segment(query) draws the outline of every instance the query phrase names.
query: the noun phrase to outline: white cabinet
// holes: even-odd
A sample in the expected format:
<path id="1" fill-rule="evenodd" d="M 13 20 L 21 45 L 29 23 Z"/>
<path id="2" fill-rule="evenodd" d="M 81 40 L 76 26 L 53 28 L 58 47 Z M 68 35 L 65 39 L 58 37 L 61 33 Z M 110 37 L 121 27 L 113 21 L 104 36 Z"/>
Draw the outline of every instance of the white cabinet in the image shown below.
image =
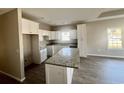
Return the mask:
<path id="1" fill-rule="evenodd" d="M 39 31 L 40 41 L 43 41 L 43 36 L 48 36 L 50 40 L 51 36 L 51 31 L 39 29 Z"/>
<path id="2" fill-rule="evenodd" d="M 43 40 L 43 36 L 48 36 L 49 38 L 49 40 L 56 40 L 58 37 L 57 31 L 53 31 L 43 30 L 39 29 L 39 33 L 41 38 L 42 36 L 41 40 Z"/>
<path id="3" fill-rule="evenodd" d="M 66 32 L 69 32 L 70 36 L 70 38 L 71 40 L 76 39 L 77 39 L 77 31 L 75 30 L 71 30 L 67 31 L 69 30 L 65 31 L 66 30 L 62 31 L 64 30 L 60 31 L 53 31 L 56 32 L 56 36 L 55 36 L 57 40 L 62 40 L 62 34 Z"/>
<path id="4" fill-rule="evenodd" d="M 57 35 L 56 31 L 51 31 L 50 34 L 50 40 L 56 40 L 57 39 Z"/>
<path id="5" fill-rule="evenodd" d="M 61 40 L 62 36 L 61 33 L 62 35 L 62 31 L 56 31 L 56 38 L 57 40 Z"/>
<path id="6" fill-rule="evenodd" d="M 71 68 L 60 66 L 53 65 L 47 64 L 45 64 L 46 79 L 46 83 L 49 84 L 71 84 L 72 82 L 73 72 L 73 68 Z"/>
<path id="7" fill-rule="evenodd" d="M 41 50 L 40 49 L 41 61 L 42 62 L 44 62 L 47 58 L 47 49 L 46 48 Z"/>
<path id="8" fill-rule="evenodd" d="M 67 79 L 66 76 L 66 68 L 61 67 L 57 66 L 51 65 L 46 64 L 45 66 L 46 70 L 45 68 L 46 72 L 46 83 L 49 84 L 66 84 Z"/>
<path id="9" fill-rule="evenodd" d="M 22 33 L 25 34 L 38 34 L 39 24 L 39 23 L 32 21 L 31 21 L 27 19 L 24 19 L 23 17 L 22 22 Z"/>
<path id="10" fill-rule="evenodd" d="M 70 32 L 70 39 L 77 39 L 77 31 L 76 30 L 72 30 L 68 32 Z"/>
<path id="11" fill-rule="evenodd" d="M 24 33 L 25 34 L 30 32 L 30 22 L 28 20 L 24 19 L 22 19 L 22 33 Z"/>
<path id="12" fill-rule="evenodd" d="M 30 33 L 37 34 L 38 34 L 39 25 L 40 24 L 32 21 L 30 21 L 30 22 Z"/>
<path id="13" fill-rule="evenodd" d="M 41 31 L 43 36 L 50 36 L 50 31 L 46 30 L 43 30 Z"/>
<path id="14" fill-rule="evenodd" d="M 53 45 L 50 46 L 47 46 L 47 54 L 50 58 L 53 54 L 53 47 L 52 49 Z"/>
<path id="15" fill-rule="evenodd" d="M 39 29 L 39 40 L 42 41 L 43 41 L 43 31 Z"/>
<path id="16" fill-rule="evenodd" d="M 81 24 L 77 25 L 77 33 L 78 43 L 79 53 L 80 57 L 87 57 L 87 37 L 86 28 L 86 24 Z"/>

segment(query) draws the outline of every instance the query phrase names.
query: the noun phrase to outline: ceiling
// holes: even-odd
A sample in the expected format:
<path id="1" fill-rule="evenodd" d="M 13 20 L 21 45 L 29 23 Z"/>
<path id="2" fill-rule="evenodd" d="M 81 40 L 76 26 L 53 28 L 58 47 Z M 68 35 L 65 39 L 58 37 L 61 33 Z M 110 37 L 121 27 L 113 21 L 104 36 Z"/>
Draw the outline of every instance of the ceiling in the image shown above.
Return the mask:
<path id="1" fill-rule="evenodd" d="M 0 15 L 1 15 L 14 9 L 15 8 L 0 8 Z"/>
<path id="2" fill-rule="evenodd" d="M 91 20 L 96 18 L 100 16 L 100 14 L 103 14 L 101 13 L 112 11 L 119 10 L 121 9 L 115 8 L 23 8 L 22 10 L 24 15 L 33 17 L 37 19 L 39 21 L 53 26 L 62 25 L 74 24 L 75 23 L 86 22 L 87 20 Z"/>

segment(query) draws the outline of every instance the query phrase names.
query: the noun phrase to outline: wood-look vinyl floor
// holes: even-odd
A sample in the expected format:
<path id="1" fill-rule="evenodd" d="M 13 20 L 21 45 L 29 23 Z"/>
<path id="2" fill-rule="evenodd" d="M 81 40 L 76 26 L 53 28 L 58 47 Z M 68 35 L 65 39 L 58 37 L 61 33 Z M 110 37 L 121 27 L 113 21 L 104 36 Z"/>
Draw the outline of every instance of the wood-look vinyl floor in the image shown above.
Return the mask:
<path id="1" fill-rule="evenodd" d="M 109 58 L 97 57 L 90 56 L 87 58 L 81 58 L 81 61 L 79 69 L 76 69 L 74 70 L 73 81 L 72 83 L 75 84 L 120 84 L 120 83 L 124 84 L 124 59 Z M 45 66 L 43 62 L 42 64 L 38 65 L 33 64 L 25 68 L 25 73 L 26 79 L 21 83 L 11 78 L 0 73 L 0 84 L 45 84 Z"/>
<path id="2" fill-rule="evenodd" d="M 109 58 L 97 57 L 91 57 L 91 56 L 87 58 L 81 58 L 81 61 L 80 68 L 74 71 L 73 83 L 76 84 L 118 84 L 123 83 L 124 85 L 124 59 Z"/>

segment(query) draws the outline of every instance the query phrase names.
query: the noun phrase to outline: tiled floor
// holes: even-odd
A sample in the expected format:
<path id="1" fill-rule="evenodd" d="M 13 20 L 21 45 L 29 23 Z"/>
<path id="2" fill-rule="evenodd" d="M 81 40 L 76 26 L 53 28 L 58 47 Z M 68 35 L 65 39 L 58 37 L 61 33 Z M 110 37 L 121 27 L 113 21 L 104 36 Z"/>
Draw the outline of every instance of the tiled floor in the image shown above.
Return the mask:
<path id="1" fill-rule="evenodd" d="M 105 58 L 99 57 L 91 57 L 91 56 L 87 58 L 81 58 L 80 68 L 76 70 L 76 69 L 74 70 L 73 83 L 74 84 L 102 84 L 100 83 L 105 84 L 120 83 L 124 83 L 124 59 Z M 26 80 L 21 84 L 45 84 L 45 66 L 43 62 L 41 65 L 37 65 L 33 64 L 28 67 L 25 69 L 26 73 Z M 2 74 L 0 74 L 0 83 L 3 84 L 20 84 L 20 83 L 13 79 L 6 76 Z"/>

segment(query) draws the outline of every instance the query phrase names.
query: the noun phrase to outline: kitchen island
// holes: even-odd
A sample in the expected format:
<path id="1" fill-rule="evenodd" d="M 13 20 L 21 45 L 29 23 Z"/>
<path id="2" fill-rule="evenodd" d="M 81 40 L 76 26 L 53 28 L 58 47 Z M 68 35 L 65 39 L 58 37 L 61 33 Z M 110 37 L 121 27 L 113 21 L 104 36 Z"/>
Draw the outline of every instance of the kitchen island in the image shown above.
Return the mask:
<path id="1" fill-rule="evenodd" d="M 48 59 L 45 63 L 46 81 L 47 84 L 71 84 L 72 80 L 73 74 L 74 69 L 78 69 L 80 61 L 79 53 L 77 48 L 64 48 L 62 49 L 57 53 L 53 56 Z"/>

